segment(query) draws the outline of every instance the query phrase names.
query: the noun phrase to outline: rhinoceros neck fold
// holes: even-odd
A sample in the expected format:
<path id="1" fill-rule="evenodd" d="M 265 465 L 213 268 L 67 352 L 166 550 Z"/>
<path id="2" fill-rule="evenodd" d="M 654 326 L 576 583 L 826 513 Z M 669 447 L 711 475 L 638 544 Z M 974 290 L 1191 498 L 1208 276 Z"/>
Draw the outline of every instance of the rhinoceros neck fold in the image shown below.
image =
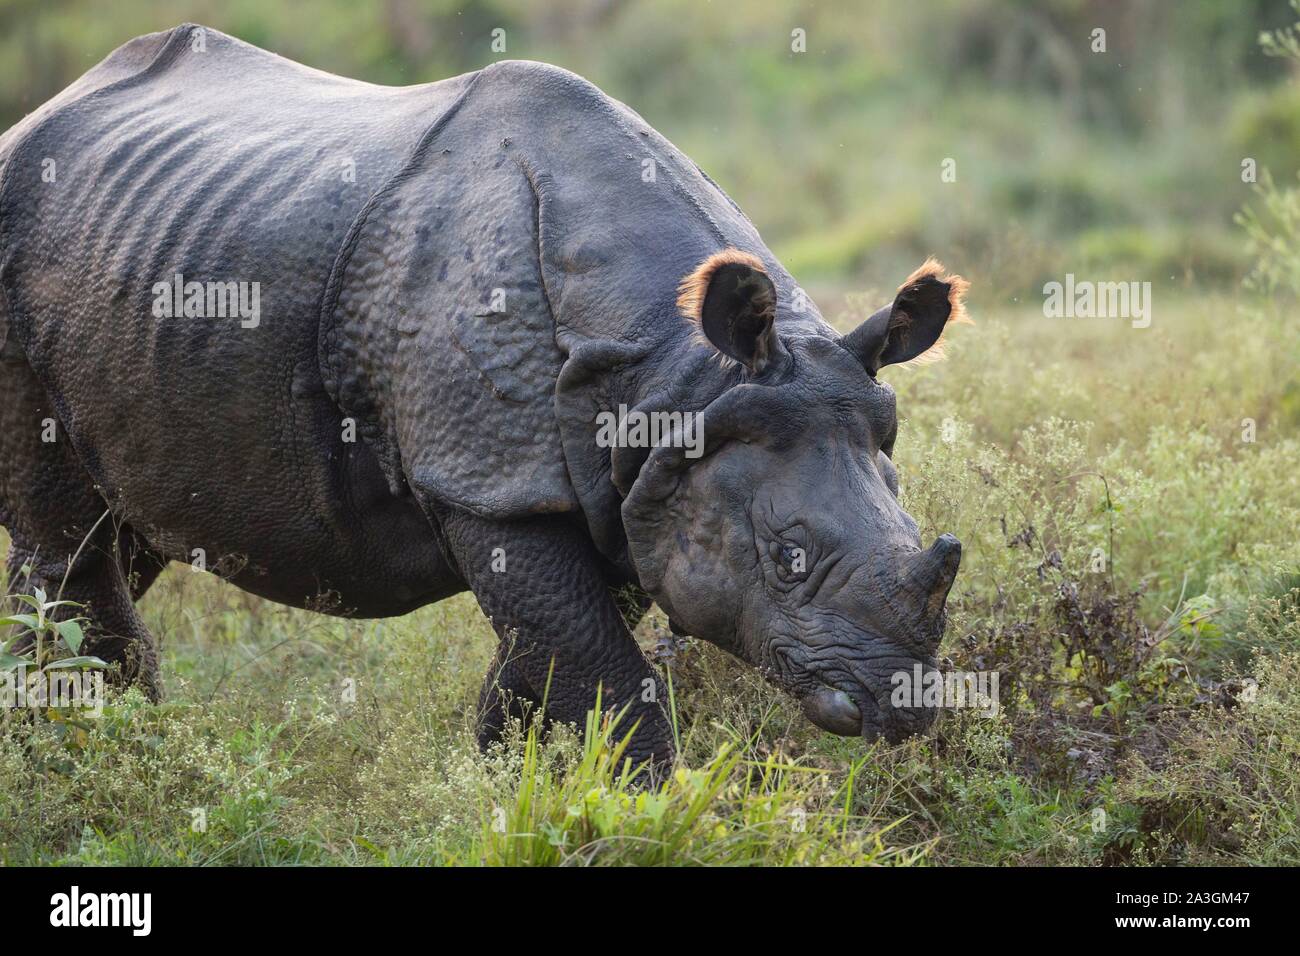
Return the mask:
<path id="1" fill-rule="evenodd" d="M 789 305 L 805 298 L 734 202 L 687 157 L 631 110 L 572 73 L 536 63 L 505 62 L 489 67 L 452 127 L 469 124 L 481 107 L 490 115 L 500 151 L 514 160 L 533 193 L 538 273 L 553 326 L 553 341 L 564 362 L 555 380 L 554 410 L 568 481 L 596 545 L 606 557 L 630 572 L 620 512 L 622 498 L 613 476 L 615 452 L 598 441 L 601 420 L 620 411 L 697 413 L 742 376 L 739 370 L 723 368 L 714 349 L 694 339 L 695 328 L 677 312 L 678 284 L 704 259 L 724 248 L 740 248 L 760 258 L 778 290 L 781 330 L 832 334 L 813 306 L 796 313 Z M 633 467 L 645 456 L 632 454 Z"/>

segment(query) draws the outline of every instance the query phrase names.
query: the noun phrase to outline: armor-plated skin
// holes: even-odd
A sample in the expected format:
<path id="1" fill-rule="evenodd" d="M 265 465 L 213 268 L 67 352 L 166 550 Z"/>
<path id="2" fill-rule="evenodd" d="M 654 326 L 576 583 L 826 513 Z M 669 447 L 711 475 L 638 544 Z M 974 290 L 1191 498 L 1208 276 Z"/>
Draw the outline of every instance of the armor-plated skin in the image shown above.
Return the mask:
<path id="1" fill-rule="evenodd" d="M 362 616 L 395 615 L 470 588 L 503 639 L 482 699 L 481 741 L 498 737 L 504 714 L 547 696 L 548 717 L 577 721 L 596 700 L 629 705 L 639 723 L 631 756 L 667 760 L 671 753 L 662 682 L 637 649 L 624 621 L 656 599 L 680 628 L 726 646 L 800 698 L 814 721 L 838 732 L 897 735 L 928 723 L 933 714 L 887 711 L 888 673 L 932 661 L 959 548 L 947 537 L 922 554 L 915 524 L 898 505 L 889 453 L 895 426 L 892 392 L 874 378 L 877 367 L 925 351 L 957 308 L 960 280 L 922 269 L 882 312 L 844 340 L 830 329 L 723 191 L 633 112 L 574 75 L 546 64 L 507 61 L 442 82 L 398 89 L 374 86 L 310 70 L 210 29 L 188 25 L 131 41 L 0 139 L 0 519 L 13 537 L 9 565 L 56 591 L 82 538 L 96 529 L 68 575 L 65 596 L 87 605 L 93 648 L 156 693 L 156 651 L 132 605 L 167 560 L 190 560 L 196 549 L 232 584 L 282 603 Z M 598 440 L 598 413 L 620 408 L 704 412 L 705 457 L 683 459 L 679 449 L 611 449 Z M 159 315 L 160 284 L 257 283 L 257 318 Z M 771 543 L 795 525 L 811 565 L 788 580 L 773 570 Z M 683 318 L 678 285 L 693 276 L 701 292 Z M 41 440 L 46 420 L 57 422 L 55 442 Z"/>

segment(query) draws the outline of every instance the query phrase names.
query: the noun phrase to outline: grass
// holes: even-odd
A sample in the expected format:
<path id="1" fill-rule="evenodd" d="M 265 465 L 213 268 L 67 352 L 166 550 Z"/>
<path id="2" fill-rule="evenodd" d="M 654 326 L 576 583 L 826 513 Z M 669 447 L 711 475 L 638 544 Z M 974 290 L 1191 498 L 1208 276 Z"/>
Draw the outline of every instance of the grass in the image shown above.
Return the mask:
<path id="1" fill-rule="evenodd" d="M 391 625 L 338 623 L 279 608 L 255 616 L 238 607 L 247 599 L 207 581 L 172 579 L 150 611 L 153 625 L 176 609 L 200 637 L 181 657 L 168 653 L 169 701 L 155 707 L 131 691 L 113 702 L 88 736 L 70 746 L 50 722 L 8 716 L 0 749 L 0 855 L 6 863 L 181 864 L 527 864 L 721 862 L 911 862 L 922 850 L 888 838 L 891 827 L 853 812 L 852 787 L 827 769 L 808 766 L 718 732 L 692 744 L 717 748 L 695 767 L 682 766 L 654 791 L 633 785 L 616 724 L 591 718 L 583 734 L 561 732 L 543 744 L 530 732 L 486 758 L 475 751 L 469 718 L 492 635 L 470 600 L 460 597 Z"/>
<path id="2" fill-rule="evenodd" d="M 543 742 L 523 733 L 486 758 L 473 747 L 473 708 L 495 639 L 468 594 L 391 621 L 344 621 L 267 604 L 181 565 L 171 567 L 141 605 L 148 624 L 163 640 L 166 702 L 153 706 L 133 692 L 117 698 L 87 733 L 70 738 L 52 721 L 0 716 L 0 860 L 12 864 L 585 864 L 630 863 L 831 864 L 1296 863 L 1300 713 L 1294 689 L 1300 670 L 1300 484 L 1296 413 L 1284 397 L 1294 385 L 1294 320 L 1248 298 L 1182 297 L 1162 305 L 1150 330 L 1102 320 L 1053 320 L 1027 309 L 976 309 L 977 326 L 958 330 L 946 363 L 893 372 L 904 422 L 897 448 L 906 502 L 927 537 L 949 529 L 967 546 L 944 650 L 959 668 L 1000 670 L 1003 708 L 995 719 L 954 711 L 932 736 L 891 748 L 821 734 L 751 671 L 699 641 L 676 645 L 671 667 L 682 756 L 677 772 L 653 790 L 629 784 L 618 726 L 595 720 Z M 646 648 L 674 646 L 657 611 L 638 631 Z M 1255 418 L 1254 442 L 1242 441 L 1242 418 Z"/>

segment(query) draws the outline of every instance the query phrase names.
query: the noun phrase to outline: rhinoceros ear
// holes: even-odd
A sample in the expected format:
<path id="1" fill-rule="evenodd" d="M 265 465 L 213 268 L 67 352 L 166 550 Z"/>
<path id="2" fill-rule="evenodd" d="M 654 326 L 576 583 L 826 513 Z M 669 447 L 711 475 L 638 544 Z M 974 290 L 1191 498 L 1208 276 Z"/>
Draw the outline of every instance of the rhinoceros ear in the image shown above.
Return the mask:
<path id="1" fill-rule="evenodd" d="M 678 307 L 682 314 L 697 327 L 699 334 L 728 359 L 741 363 L 754 373 L 762 372 L 781 348 L 774 327 L 777 297 L 775 287 L 758 256 L 729 247 L 710 256 L 683 279 L 679 287 Z"/>
<path id="2" fill-rule="evenodd" d="M 942 357 L 943 348 L 942 335 L 947 323 L 970 322 L 965 312 L 963 298 L 969 283 L 959 276 L 948 275 L 941 264 L 930 258 L 907 279 L 899 289 L 893 303 L 876 312 L 842 340 L 843 347 L 853 353 L 872 376 L 882 367 L 924 357 L 928 362 Z"/>

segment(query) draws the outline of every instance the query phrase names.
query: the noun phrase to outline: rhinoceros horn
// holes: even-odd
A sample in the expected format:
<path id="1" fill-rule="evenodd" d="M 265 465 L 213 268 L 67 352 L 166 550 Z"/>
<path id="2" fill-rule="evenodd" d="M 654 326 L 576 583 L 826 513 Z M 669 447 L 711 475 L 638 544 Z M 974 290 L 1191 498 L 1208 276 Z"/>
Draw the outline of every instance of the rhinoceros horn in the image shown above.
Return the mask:
<path id="1" fill-rule="evenodd" d="M 943 610 L 947 596 L 954 582 L 961 559 L 961 544 L 952 534 L 943 534 L 926 550 L 916 554 L 907 560 L 901 575 L 901 590 L 908 605 L 923 625 L 934 626 Z"/>

